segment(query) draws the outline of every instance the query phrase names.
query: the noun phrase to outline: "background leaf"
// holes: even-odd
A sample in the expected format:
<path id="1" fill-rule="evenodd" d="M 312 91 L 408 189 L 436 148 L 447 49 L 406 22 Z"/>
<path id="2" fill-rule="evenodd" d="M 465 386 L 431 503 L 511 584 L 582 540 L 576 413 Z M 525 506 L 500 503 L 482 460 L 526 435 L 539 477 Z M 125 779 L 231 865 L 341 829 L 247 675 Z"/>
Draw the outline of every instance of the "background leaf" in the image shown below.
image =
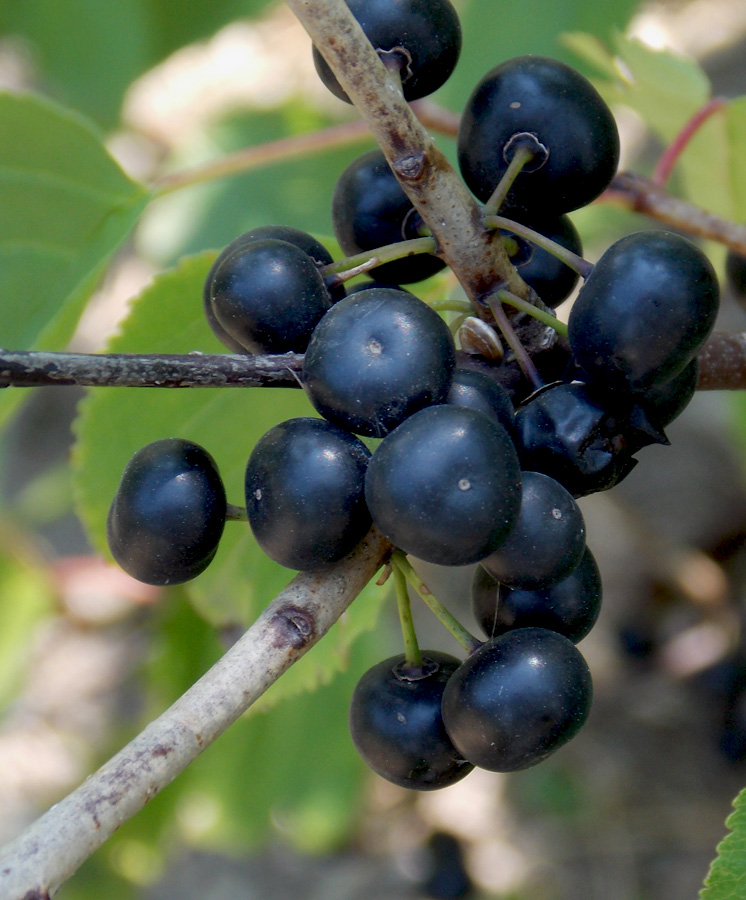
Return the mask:
<path id="1" fill-rule="evenodd" d="M 76 115 L 34 96 L 0 94 L 0 294 L 4 299 L 0 344 L 15 349 L 58 348 L 66 343 L 107 262 L 134 225 L 148 197 L 147 190 L 127 177 L 107 152 L 93 128 Z M 8 411 L 20 398 L 20 394 L 8 394 L 0 400 L 0 414 Z"/>
<path id="2" fill-rule="evenodd" d="M 145 71 L 185 44 L 207 37 L 232 19 L 253 15 L 268 5 L 268 0 L 213 0 L 209 3 L 199 3 L 194 0 L 119 0 L 115 3 L 102 3 L 96 0 L 30 0 L 5 0 L 0 6 L 0 34 L 22 39 L 30 50 L 41 80 L 55 98 L 84 112 L 104 127 L 111 128 L 117 124 L 123 97 L 131 82 Z"/>
<path id="3" fill-rule="evenodd" d="M 717 847 L 717 857 L 713 862 L 704 887 L 700 894 L 700 900 L 740 900 L 746 893 L 746 789 L 738 795 L 734 802 L 734 811 L 725 823 L 731 831 Z"/>

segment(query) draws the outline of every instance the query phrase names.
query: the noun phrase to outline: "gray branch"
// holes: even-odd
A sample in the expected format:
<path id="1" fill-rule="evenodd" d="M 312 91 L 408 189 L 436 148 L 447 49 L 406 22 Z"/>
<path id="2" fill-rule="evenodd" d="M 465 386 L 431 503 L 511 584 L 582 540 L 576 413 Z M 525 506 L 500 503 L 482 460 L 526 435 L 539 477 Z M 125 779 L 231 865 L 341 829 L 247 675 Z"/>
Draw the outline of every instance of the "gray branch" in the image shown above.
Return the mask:
<path id="1" fill-rule="evenodd" d="M 349 558 L 316 574 L 299 574 L 267 608 L 242 637 L 196 684 L 111 760 L 0 851 L 0 900 L 47 900 L 101 844 L 179 774 L 293 664 L 327 632 L 381 566 L 392 546 L 374 528 Z"/>
<path id="2" fill-rule="evenodd" d="M 195 353 L 179 355 L 89 354 L 34 351 L 9 351 L 0 349 L 0 387 L 33 387 L 57 385 L 187 388 L 202 387 L 298 387 L 303 355 L 292 353 L 263 356 Z"/>

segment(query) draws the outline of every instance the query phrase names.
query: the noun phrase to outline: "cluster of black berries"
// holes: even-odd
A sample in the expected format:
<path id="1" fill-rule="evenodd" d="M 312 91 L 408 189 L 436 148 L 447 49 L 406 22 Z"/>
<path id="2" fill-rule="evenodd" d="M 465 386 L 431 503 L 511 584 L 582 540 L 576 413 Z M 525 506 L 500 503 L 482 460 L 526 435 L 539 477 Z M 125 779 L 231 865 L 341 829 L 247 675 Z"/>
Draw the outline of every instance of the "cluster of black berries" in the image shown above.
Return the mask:
<path id="1" fill-rule="evenodd" d="M 205 284 L 204 309 L 214 333 L 235 353 L 304 353 L 301 384 L 321 418 L 294 418 L 269 430 L 250 453 L 245 480 L 246 515 L 258 543 L 273 560 L 296 570 L 318 570 L 348 555 L 373 523 L 400 551 L 431 563 L 458 567 L 479 562 L 472 590 L 475 614 L 487 637 L 463 662 L 435 650 L 387 659 L 363 676 L 351 702 L 352 740 L 371 767 L 396 784 L 423 790 L 452 785 L 476 765 L 494 771 L 519 770 L 541 761 L 573 737 L 587 717 L 593 690 L 588 667 L 575 645 L 590 631 L 600 610 L 601 584 L 576 498 L 615 486 L 631 469 L 643 445 L 666 441 L 664 428 L 686 404 L 697 385 L 697 351 L 713 326 L 718 304 L 717 280 L 707 259 L 689 240 L 661 230 L 633 234 L 612 245 L 587 276 L 569 316 L 569 347 L 563 378 L 537 388 L 515 411 L 511 396 L 499 382 L 500 362 L 476 371 L 463 363 L 445 319 L 400 284 L 422 280 L 444 266 L 436 254 L 377 253 L 378 248 L 429 234 L 380 152 L 360 156 L 341 176 L 334 194 L 331 219 L 344 253 L 381 258 L 368 286 L 346 292 L 328 251 L 311 236 L 282 225 L 256 229 L 235 239 L 217 258 Z M 551 239 L 536 248 L 506 231 L 503 236 L 521 273 L 549 308 L 556 306 L 571 293 L 578 276 L 552 254 L 553 242 L 579 255 L 580 241 L 566 214 L 598 197 L 616 173 L 619 147 L 615 120 L 597 92 L 583 76 L 556 60 L 528 56 L 506 61 L 487 74 L 468 101 L 459 136 L 459 160 L 464 180 L 486 208 Z M 200 573 L 213 557 L 226 517 L 225 493 L 210 455 L 186 441 L 160 441 L 137 453 L 126 469 L 108 519 L 111 553 L 135 577 L 157 584 L 180 582 Z M 399 64 L 404 95 L 413 100 L 439 87 L 456 64 L 460 42 L 459 22 L 448 0 L 404 0 L 379 3 L 347 2 L 387 64 Z M 318 54 L 320 76 L 339 97 L 345 95 Z M 361 438 L 380 439 L 373 453 Z"/>

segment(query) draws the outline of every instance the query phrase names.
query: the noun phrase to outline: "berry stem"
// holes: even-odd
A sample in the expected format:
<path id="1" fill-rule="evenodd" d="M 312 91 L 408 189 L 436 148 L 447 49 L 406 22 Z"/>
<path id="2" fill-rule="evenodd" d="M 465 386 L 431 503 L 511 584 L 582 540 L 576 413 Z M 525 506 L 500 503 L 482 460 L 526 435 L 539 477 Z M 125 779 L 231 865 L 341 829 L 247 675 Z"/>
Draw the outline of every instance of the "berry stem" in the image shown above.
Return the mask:
<path id="1" fill-rule="evenodd" d="M 501 298 L 504 288 L 487 298 L 487 303 L 506 342 L 512 351 L 524 375 L 536 391 L 545 385 L 543 381 L 531 358 L 517 336 L 503 308 Z"/>
<path id="2" fill-rule="evenodd" d="M 727 99 L 717 97 L 712 99 L 698 110 L 684 126 L 671 143 L 662 154 L 651 177 L 652 183 L 659 187 L 663 188 L 667 182 L 675 166 L 692 139 L 707 120 L 717 112 L 727 107 Z"/>
<path id="3" fill-rule="evenodd" d="M 534 153 L 526 146 L 519 146 L 516 151 L 493 193 L 484 205 L 484 216 L 497 215 L 503 204 L 515 180 L 527 163 L 534 159 Z"/>
<path id="4" fill-rule="evenodd" d="M 227 503 L 226 512 L 226 521 L 236 521 L 247 522 L 248 518 L 246 508 Z"/>
<path id="5" fill-rule="evenodd" d="M 322 267 L 321 272 L 327 281 L 338 284 L 390 261 L 399 260 L 414 255 L 428 253 L 432 254 L 436 252 L 437 246 L 434 237 L 427 236 L 398 242 L 380 247 L 351 256 Z"/>
<path id="6" fill-rule="evenodd" d="M 564 247 L 532 229 L 508 218 L 496 215 L 485 216 L 485 226 L 489 228 L 499 228 L 510 231 L 544 250 L 562 261 L 571 269 L 586 279 L 593 269 L 593 264 Z"/>
<path id="7" fill-rule="evenodd" d="M 391 563 L 395 573 L 398 570 L 412 586 L 418 595 L 441 623 L 452 635 L 461 646 L 469 653 L 481 646 L 481 642 L 462 626 L 440 601 L 433 595 L 417 574 L 405 554 L 399 550 L 395 550 L 391 557 Z"/>
<path id="8" fill-rule="evenodd" d="M 499 290 L 498 295 L 501 302 L 510 306 L 535 318 L 541 322 L 553 328 L 561 335 L 567 336 L 568 330 L 566 323 L 560 321 L 554 316 L 539 309 L 531 304 L 527 303 L 507 290 Z"/>
<path id="9" fill-rule="evenodd" d="M 473 311 L 471 304 L 466 300 L 460 300 L 456 298 L 445 298 L 443 299 L 436 299 L 432 301 L 426 301 L 433 310 L 441 312 L 447 311 L 456 312 L 465 315 L 471 315 Z"/>
<path id="10" fill-rule="evenodd" d="M 392 568 L 400 623 L 404 645 L 407 666 L 422 667 L 422 658 L 413 621 L 410 600 L 408 592 L 406 576 L 400 567 L 394 564 Z"/>

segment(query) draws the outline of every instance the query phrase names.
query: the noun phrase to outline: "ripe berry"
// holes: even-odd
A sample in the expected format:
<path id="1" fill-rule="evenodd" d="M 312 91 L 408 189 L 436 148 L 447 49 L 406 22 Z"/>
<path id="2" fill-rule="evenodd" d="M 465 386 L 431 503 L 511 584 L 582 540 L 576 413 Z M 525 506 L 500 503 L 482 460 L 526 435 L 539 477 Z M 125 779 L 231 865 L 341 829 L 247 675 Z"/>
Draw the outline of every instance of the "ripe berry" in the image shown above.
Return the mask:
<path id="1" fill-rule="evenodd" d="M 331 298 L 316 264 L 306 252 L 284 240 L 264 239 L 239 244 L 214 267 L 208 289 L 212 309 L 221 328 L 240 346 L 253 353 L 303 352 L 314 328 L 331 304 Z"/>
<path id="2" fill-rule="evenodd" d="M 614 119 L 605 102 L 586 78 L 564 63 L 543 56 L 522 56 L 505 61 L 486 74 L 469 99 L 461 119 L 458 141 L 459 163 L 464 180 L 477 197 L 484 202 L 489 198 L 512 159 L 515 143 L 524 133 L 533 136 L 547 151 L 527 164 L 517 177 L 508 195 L 506 206 L 540 215 L 559 214 L 586 205 L 605 189 L 616 172 L 619 155 L 619 136 Z"/>
<path id="3" fill-rule="evenodd" d="M 321 419 L 295 418 L 273 427 L 257 443 L 249 458 L 245 478 L 246 507 L 250 526 L 258 543 L 270 558 L 289 568 L 308 571 L 323 567 L 340 559 L 352 550 L 370 527 L 370 517 L 364 499 L 364 478 L 370 452 L 356 437 Z"/>
<path id="4" fill-rule="evenodd" d="M 520 501 L 520 473 L 516 454 L 510 438 L 504 428 L 481 412 L 449 405 L 437 405 L 420 411 L 410 417 L 383 440 L 374 453 L 366 475 L 366 499 L 375 525 L 399 548 L 429 562 L 445 565 L 463 565 L 481 560 L 502 543 L 514 523 Z"/>
<path id="5" fill-rule="evenodd" d="M 107 525 L 107 540 L 114 559 L 131 576 L 147 584 L 160 585 L 178 584 L 194 578 L 204 570 L 213 559 L 224 528 L 226 509 L 225 491 L 213 457 L 198 445 L 182 439 L 163 439 L 150 444 L 135 453 L 126 466 L 108 514 Z"/>
<path id="6" fill-rule="evenodd" d="M 481 565 L 477 567 L 472 584 L 472 607 L 475 617 L 489 639 L 515 628 L 532 627 L 546 628 L 562 634 L 574 643 L 578 643 L 589 633 L 601 611 L 602 588 L 599 570 L 592 553 L 587 547 L 580 562 L 570 575 L 561 581 L 545 589 L 529 590 L 509 587 L 496 581 Z"/>
<path id="7" fill-rule="evenodd" d="M 579 563 L 585 548 L 585 527 L 582 515 L 573 498 L 560 483 L 541 473 L 523 471 L 522 476 L 522 492 L 520 508 L 513 528 L 497 550 L 483 560 L 483 565 L 494 578 L 510 586 L 534 590 L 548 587 L 567 577 Z"/>
<path id="8" fill-rule="evenodd" d="M 374 666 L 362 677 L 353 694 L 349 715 L 350 734 L 357 750 L 368 765 L 381 776 L 401 787 L 418 790 L 430 790 L 445 787 L 460 780 L 474 768 L 454 748 L 444 728 L 441 715 L 441 701 L 446 682 L 461 664 L 458 659 L 439 651 L 424 651 L 422 667 L 409 666 L 402 655 L 390 658 Z"/>
<path id="9" fill-rule="evenodd" d="M 461 30 L 458 15 L 449 0 L 346 0 L 348 6 L 372 45 L 381 57 L 399 64 L 404 97 L 410 101 L 426 96 L 439 88 L 449 78 L 457 63 L 461 47 Z M 340 99 L 346 102 L 351 102 L 323 57 L 314 46 L 313 59 L 319 76 L 327 88 Z"/>
<path id="10" fill-rule="evenodd" d="M 713 328 L 719 305 L 719 286 L 714 270 L 706 256 L 688 239 L 667 231 L 647 231 L 628 235 L 611 246 L 596 264 L 580 290 L 569 316 L 569 340 L 576 361 L 589 378 L 608 389 L 626 391 L 643 391 L 673 378 L 691 361 Z"/>
<path id="11" fill-rule="evenodd" d="M 213 295 L 215 275 L 225 259 L 252 243 L 261 240 L 271 239 L 282 240 L 292 244 L 305 252 L 319 268 L 332 263 L 332 257 L 327 248 L 311 235 L 299 229 L 282 225 L 268 225 L 253 229 L 238 236 L 223 249 L 214 262 L 206 278 L 203 293 L 203 305 L 206 318 L 213 332 L 225 346 L 236 353 L 246 353 L 246 348 L 229 334 L 218 321 L 213 305 Z M 335 302 L 347 295 L 344 286 L 340 285 L 329 289 L 331 299 Z"/>
<path id="12" fill-rule="evenodd" d="M 566 743 L 578 732 L 588 715 L 592 698 L 592 681 L 586 662 L 573 643 L 556 632 L 540 628 L 520 628 L 490 640 L 469 657 L 451 677 L 444 691 L 442 706 L 443 723 L 456 749 L 474 765 L 493 771 L 506 772 L 524 769 L 539 763 Z"/>
<path id="13" fill-rule="evenodd" d="M 355 294 L 338 303 L 326 314 L 313 333 L 304 360 L 302 379 L 309 398 L 321 415 L 343 428 L 359 434 L 382 437 L 415 411 L 430 404 L 443 402 L 448 391 L 455 362 L 455 348 L 450 331 L 438 314 L 409 292 L 388 288 L 372 288 Z"/>
<path id="14" fill-rule="evenodd" d="M 509 393 L 502 385 L 486 374 L 472 369 L 457 367 L 454 372 L 453 379 L 447 395 L 446 402 L 453 405 L 474 409 L 485 413 L 505 428 L 512 437 L 514 427 L 515 413 Z"/>
<path id="15" fill-rule="evenodd" d="M 332 201 L 332 221 L 335 234 L 344 253 L 351 255 L 421 236 L 418 230 L 422 223 L 412 204 L 400 185 L 380 150 L 374 150 L 360 156 L 345 169 L 336 183 Z M 440 271 L 446 263 L 431 254 L 418 254 L 383 264 L 371 270 L 370 275 L 378 281 L 398 284 L 420 281 Z"/>

